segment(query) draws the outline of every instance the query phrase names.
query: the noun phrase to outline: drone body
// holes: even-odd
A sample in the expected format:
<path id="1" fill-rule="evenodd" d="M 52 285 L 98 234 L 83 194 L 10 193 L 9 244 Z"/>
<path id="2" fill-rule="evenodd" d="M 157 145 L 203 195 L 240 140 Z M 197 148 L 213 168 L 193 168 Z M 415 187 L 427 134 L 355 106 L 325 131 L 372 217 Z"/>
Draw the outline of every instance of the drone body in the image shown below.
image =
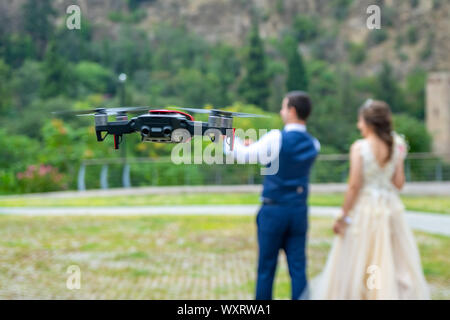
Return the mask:
<path id="1" fill-rule="evenodd" d="M 151 109 L 147 107 L 132 107 L 130 108 L 114 108 L 110 109 L 102 108 L 91 110 L 71 112 L 55 112 L 61 114 L 65 114 L 69 113 L 81 116 L 94 116 L 95 128 L 97 141 L 104 141 L 107 135 L 114 135 L 114 148 L 118 149 L 124 135 L 136 132 L 140 133 L 142 141 L 165 143 L 181 143 L 189 141 L 191 137 L 198 135 L 208 135 L 214 143 L 221 135 L 226 136 L 226 142 L 233 150 L 234 138 L 233 117 L 260 117 L 260 115 L 255 115 L 244 113 L 237 113 L 219 110 L 179 108 L 200 113 L 209 113 L 208 123 L 204 122 L 194 121 L 194 117 L 187 113 L 175 110 L 159 109 Z M 127 112 L 136 112 L 148 109 L 149 113 L 128 119 Z M 116 121 L 108 121 L 108 117 L 112 115 L 116 117 Z M 106 131 L 106 135 L 102 134 Z"/>

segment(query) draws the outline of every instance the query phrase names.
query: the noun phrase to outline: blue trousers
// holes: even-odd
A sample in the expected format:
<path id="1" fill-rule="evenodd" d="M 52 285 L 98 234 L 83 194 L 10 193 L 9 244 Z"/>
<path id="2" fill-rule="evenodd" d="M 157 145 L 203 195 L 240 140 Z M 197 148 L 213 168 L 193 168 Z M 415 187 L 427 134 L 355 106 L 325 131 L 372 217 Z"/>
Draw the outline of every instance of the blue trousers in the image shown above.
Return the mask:
<path id="1" fill-rule="evenodd" d="M 256 293 L 256 300 L 272 300 L 274 276 L 276 271 L 279 249 L 285 250 L 291 281 L 291 295 L 293 300 L 298 300 L 307 286 L 306 271 L 306 252 L 305 252 L 308 224 L 307 209 L 307 205 L 263 205 L 256 216 L 258 244 L 259 248 Z"/>

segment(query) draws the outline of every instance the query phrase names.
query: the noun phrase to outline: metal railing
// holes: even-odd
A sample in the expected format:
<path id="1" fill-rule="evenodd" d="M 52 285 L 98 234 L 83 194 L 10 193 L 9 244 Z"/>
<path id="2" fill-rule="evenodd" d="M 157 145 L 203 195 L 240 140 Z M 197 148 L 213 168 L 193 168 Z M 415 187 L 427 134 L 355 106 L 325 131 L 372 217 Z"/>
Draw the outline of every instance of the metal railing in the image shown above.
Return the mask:
<path id="1" fill-rule="evenodd" d="M 84 160 L 79 168 L 77 182 L 78 190 L 95 189 L 104 189 L 121 187 L 142 186 L 189 185 L 252 184 L 260 184 L 264 177 L 259 174 L 260 165 L 238 164 L 227 165 L 223 164 L 201 164 L 177 165 L 171 162 L 170 158 L 161 158 L 157 159 L 141 158 L 114 158 L 112 159 L 96 159 Z M 450 154 L 414 153 L 408 155 L 405 161 L 405 170 L 406 180 L 410 182 L 429 181 L 450 181 Z M 311 183 L 335 183 L 347 181 L 349 167 L 348 154 L 331 154 L 319 156 L 311 172 Z"/>

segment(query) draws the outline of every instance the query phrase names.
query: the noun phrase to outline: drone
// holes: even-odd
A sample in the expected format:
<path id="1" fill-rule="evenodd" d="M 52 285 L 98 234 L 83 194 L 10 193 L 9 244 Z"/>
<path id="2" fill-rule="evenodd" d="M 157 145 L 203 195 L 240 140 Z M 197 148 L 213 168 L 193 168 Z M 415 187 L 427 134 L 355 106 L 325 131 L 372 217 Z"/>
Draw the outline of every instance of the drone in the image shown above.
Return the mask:
<path id="1" fill-rule="evenodd" d="M 123 140 L 124 135 L 138 132 L 141 136 L 141 141 L 163 143 L 182 143 L 187 142 L 194 136 L 209 136 L 212 142 L 218 142 L 221 136 L 226 136 L 226 142 L 233 151 L 235 128 L 232 127 L 234 117 L 240 117 L 244 118 L 255 117 L 267 117 L 263 115 L 227 111 L 216 109 L 176 108 L 190 112 L 197 113 L 204 113 L 209 114 L 208 118 L 208 122 L 195 121 L 194 117 L 188 113 L 176 110 L 166 109 L 154 109 L 147 107 L 123 107 L 119 108 L 98 108 L 89 110 L 73 111 L 57 111 L 52 114 L 59 115 L 94 116 L 94 121 L 97 141 L 102 142 L 109 135 L 113 135 L 114 139 L 114 148 L 118 149 Z M 129 119 L 127 113 L 141 113 L 146 110 L 148 112 Z M 114 116 L 116 121 L 108 121 L 108 116 Z"/>

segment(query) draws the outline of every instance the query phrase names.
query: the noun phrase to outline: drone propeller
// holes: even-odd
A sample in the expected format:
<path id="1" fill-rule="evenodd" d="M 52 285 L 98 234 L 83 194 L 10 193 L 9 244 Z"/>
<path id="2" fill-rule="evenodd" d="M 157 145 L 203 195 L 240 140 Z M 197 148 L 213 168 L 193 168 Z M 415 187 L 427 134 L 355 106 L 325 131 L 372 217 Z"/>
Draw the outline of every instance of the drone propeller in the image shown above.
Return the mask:
<path id="1" fill-rule="evenodd" d="M 151 110 L 152 108 L 144 106 L 140 107 L 130 107 L 108 108 L 98 108 L 85 110 L 65 111 L 60 111 L 52 112 L 53 114 L 58 115 L 64 115 L 87 116 L 92 116 L 97 114 L 114 115 L 121 114 L 138 112 Z"/>
<path id="2" fill-rule="evenodd" d="M 246 113 L 238 112 L 234 112 L 222 110 L 214 109 L 205 109 L 191 108 L 175 107 L 178 109 L 186 110 L 191 112 L 198 113 L 209 114 L 228 117 L 232 117 L 251 118 L 259 117 L 262 118 L 266 118 L 269 116 L 263 115 Z"/>

